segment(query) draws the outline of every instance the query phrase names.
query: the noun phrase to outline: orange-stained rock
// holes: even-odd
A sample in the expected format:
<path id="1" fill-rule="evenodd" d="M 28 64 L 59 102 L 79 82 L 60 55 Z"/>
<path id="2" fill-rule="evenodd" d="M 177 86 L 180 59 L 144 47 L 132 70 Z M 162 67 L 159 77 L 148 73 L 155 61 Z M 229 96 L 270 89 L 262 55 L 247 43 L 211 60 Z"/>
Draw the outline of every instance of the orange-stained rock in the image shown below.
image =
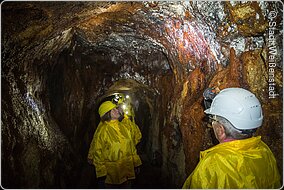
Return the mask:
<path id="1" fill-rule="evenodd" d="M 202 149 L 204 141 L 205 135 L 206 124 L 202 121 L 205 115 L 203 111 L 204 111 L 204 109 L 202 105 L 203 103 L 203 98 L 200 98 L 192 104 L 190 105 L 188 104 L 184 106 L 183 113 L 181 117 L 181 131 L 183 138 L 184 150 L 186 162 L 186 171 L 191 172 L 195 167 L 198 162 L 199 158 L 199 153 Z"/>
<path id="2" fill-rule="evenodd" d="M 256 2 L 252 2 L 240 4 L 233 6 L 228 2 L 226 2 L 227 8 L 228 8 L 230 13 L 230 17 L 229 17 L 231 22 L 237 25 L 239 33 L 243 35 L 244 36 L 253 36 L 258 35 L 264 33 L 268 24 L 263 15 L 258 3 Z"/>
<path id="3" fill-rule="evenodd" d="M 275 156 L 280 174 L 283 175 L 283 124 L 282 120 L 283 116 L 283 104 L 281 98 L 276 98 L 278 99 L 269 99 L 269 102 L 265 104 L 262 104 L 264 119 L 262 126 L 259 128 L 256 134 L 261 136 L 263 141 L 268 145 Z"/>
<path id="4" fill-rule="evenodd" d="M 243 83 L 242 78 L 241 68 L 242 68 L 240 61 L 237 59 L 235 51 L 233 48 L 231 48 L 230 53 L 230 62 L 228 66 L 226 68 L 220 67 L 220 71 L 219 71 L 215 74 L 213 78 L 209 84 L 208 87 L 214 87 L 218 90 L 221 90 L 225 88 L 232 87 L 241 87 L 242 83 Z"/>
<path id="5" fill-rule="evenodd" d="M 261 57 L 261 50 L 256 50 L 254 51 L 250 51 L 244 52 L 241 56 L 240 60 L 241 59 L 243 66 L 243 77 L 244 79 L 247 83 L 249 88 L 253 93 L 258 95 L 258 99 L 259 97 L 262 101 L 266 101 L 264 100 L 267 99 L 268 94 L 268 90 L 267 85 L 268 85 L 267 81 L 268 77 L 268 72 L 265 67 L 265 65 Z"/>
<path id="6" fill-rule="evenodd" d="M 205 83 L 205 76 L 203 72 L 202 72 L 200 68 L 195 69 L 193 72 L 190 73 L 189 77 L 188 81 L 189 79 L 190 85 L 190 94 L 193 94 L 199 91 L 204 89 Z"/>

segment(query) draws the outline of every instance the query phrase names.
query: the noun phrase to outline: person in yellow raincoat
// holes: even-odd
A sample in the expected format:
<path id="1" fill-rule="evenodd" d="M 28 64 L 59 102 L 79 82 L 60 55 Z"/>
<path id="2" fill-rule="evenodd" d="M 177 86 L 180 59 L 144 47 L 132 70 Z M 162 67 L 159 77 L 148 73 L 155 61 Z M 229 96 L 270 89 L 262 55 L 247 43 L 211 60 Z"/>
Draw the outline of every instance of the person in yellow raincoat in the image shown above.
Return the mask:
<path id="1" fill-rule="evenodd" d="M 221 91 L 214 97 L 210 108 L 205 110 L 205 113 L 210 115 L 212 120 L 212 125 L 216 138 L 220 143 L 213 147 L 200 153 L 200 160 L 195 169 L 185 181 L 183 188 L 206 189 L 214 188 L 215 189 L 220 188 L 224 189 L 255 188 L 267 189 L 268 188 L 280 188 L 280 177 L 275 158 L 268 146 L 262 141 L 260 136 L 253 137 L 253 133 L 262 125 L 263 117 L 261 105 L 258 99 L 250 92 L 241 88 L 228 88 Z"/>
<path id="2" fill-rule="evenodd" d="M 131 180 L 135 178 L 135 168 L 138 168 L 142 163 L 140 158 L 137 153 L 136 146 L 139 142 L 142 136 L 138 126 L 127 118 L 123 118 L 123 113 L 122 108 L 111 101 L 106 101 L 101 104 L 99 108 L 99 113 L 101 120 L 95 132 L 89 149 L 88 158 L 89 162 L 95 166 L 96 171 L 96 175 L 100 182 L 102 179 L 106 188 L 118 188 L 122 187 L 129 188 L 131 187 Z"/>

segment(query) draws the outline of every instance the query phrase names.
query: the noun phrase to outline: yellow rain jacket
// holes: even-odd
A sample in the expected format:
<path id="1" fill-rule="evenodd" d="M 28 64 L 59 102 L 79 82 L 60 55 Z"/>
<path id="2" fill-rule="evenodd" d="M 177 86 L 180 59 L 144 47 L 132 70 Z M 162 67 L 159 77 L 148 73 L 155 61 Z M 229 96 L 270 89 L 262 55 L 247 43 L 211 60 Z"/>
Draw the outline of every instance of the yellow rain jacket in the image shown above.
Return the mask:
<path id="1" fill-rule="evenodd" d="M 242 140 L 238 140 L 222 143 L 200 153 L 200 161 L 195 169 L 184 183 L 183 188 L 191 188 L 198 189 L 203 188 L 207 189 L 212 188 L 232 189 L 245 188 L 260 188 L 264 189 L 269 188 L 280 188 L 280 176 L 277 167 L 275 157 L 267 145 L 262 141 L 260 136 Z"/>
<path id="2" fill-rule="evenodd" d="M 88 158 L 92 160 L 94 165 L 95 165 L 97 178 L 98 177 L 106 176 L 105 183 L 112 184 L 120 184 L 130 179 L 134 179 L 135 177 L 134 167 L 136 167 L 142 164 L 140 157 L 137 154 L 136 146 L 140 140 L 142 136 L 140 131 L 137 125 L 129 120 L 130 119 L 125 118 L 120 122 L 117 120 L 113 120 L 104 122 L 100 122 L 95 133 L 89 149 Z"/>

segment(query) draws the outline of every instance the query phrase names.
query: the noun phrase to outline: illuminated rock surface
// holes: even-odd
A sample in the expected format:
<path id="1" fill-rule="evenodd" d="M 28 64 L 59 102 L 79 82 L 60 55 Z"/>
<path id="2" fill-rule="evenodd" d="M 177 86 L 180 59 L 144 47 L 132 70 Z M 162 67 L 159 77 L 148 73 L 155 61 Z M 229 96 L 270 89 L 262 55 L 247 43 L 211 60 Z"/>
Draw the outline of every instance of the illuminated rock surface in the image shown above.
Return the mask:
<path id="1" fill-rule="evenodd" d="M 206 87 L 215 87 L 221 89 L 228 87 L 244 87 L 255 93 L 262 103 L 265 118 L 263 126 L 258 132 L 269 146 L 275 155 L 282 175 L 283 147 L 282 116 L 282 31 L 282 3 L 272 3 L 188 2 L 174 3 L 163 2 L 3 2 L 1 8 L 1 43 L 2 49 L 1 76 L 2 94 L 1 98 L 2 184 L 5 188 L 97 188 L 94 167 L 87 163 L 87 152 L 99 119 L 97 111 L 100 101 L 114 92 L 126 92 L 131 95 L 135 106 L 136 120 L 144 136 L 138 148 L 144 163 L 140 175 L 135 184 L 135 188 L 180 188 L 186 178 L 195 167 L 199 158 L 199 152 L 214 145 L 216 141 L 204 118 L 202 93 Z M 276 54 L 271 53 L 274 38 Z M 275 18 L 270 13 L 275 10 L 279 13 Z M 272 92 L 278 95 L 271 99 Z"/>

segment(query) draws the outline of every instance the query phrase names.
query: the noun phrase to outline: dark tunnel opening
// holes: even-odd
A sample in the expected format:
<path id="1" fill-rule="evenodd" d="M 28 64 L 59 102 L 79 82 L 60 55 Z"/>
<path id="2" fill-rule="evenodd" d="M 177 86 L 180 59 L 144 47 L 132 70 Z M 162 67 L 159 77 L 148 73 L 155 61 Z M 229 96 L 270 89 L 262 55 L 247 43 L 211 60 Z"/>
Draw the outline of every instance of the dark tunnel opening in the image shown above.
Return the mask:
<path id="1" fill-rule="evenodd" d="M 122 79 L 115 82 L 105 93 L 99 100 L 96 105 L 100 105 L 100 103 L 113 98 L 112 94 L 120 93 L 128 96 L 134 109 L 134 120 L 140 129 L 142 136 L 141 142 L 137 146 L 137 151 L 142 161 L 141 172 L 137 177 L 133 185 L 133 188 L 160 188 L 165 187 L 165 181 L 162 181 L 161 169 L 162 163 L 162 158 L 161 141 L 159 137 L 161 133 L 159 133 L 161 124 L 159 122 L 158 118 L 161 113 L 157 112 L 157 105 L 159 102 L 159 94 L 155 90 L 148 86 L 140 83 L 132 79 Z M 97 126 L 99 119 L 98 117 L 95 127 Z"/>
<path id="2" fill-rule="evenodd" d="M 161 180 L 162 154 L 160 132 L 162 124 L 165 119 L 164 114 L 159 111 L 160 104 L 168 105 L 164 98 L 161 98 L 160 90 L 165 88 L 163 80 L 168 81 L 174 80 L 173 75 L 166 56 L 159 47 L 151 42 L 145 40 L 126 37 L 124 38 L 135 44 L 135 48 L 128 46 L 128 50 L 125 50 L 120 41 L 115 38 L 106 39 L 103 41 L 109 45 L 93 45 L 89 43 L 81 36 L 75 33 L 72 39 L 71 46 L 61 51 L 58 57 L 48 70 L 46 78 L 47 94 L 47 98 L 50 103 L 50 112 L 55 121 L 74 149 L 75 154 L 79 154 L 80 161 L 76 164 L 84 170 L 82 175 L 88 175 L 95 180 L 93 172 L 94 167 L 87 164 L 86 160 L 89 146 L 96 128 L 100 120 L 97 111 L 100 103 L 113 93 L 121 92 L 129 94 L 133 98 L 134 110 L 136 115 L 135 120 L 142 133 L 142 139 L 138 146 L 138 152 L 140 155 L 143 163 L 141 173 L 135 184 L 136 188 L 161 188 L 168 184 L 166 181 Z M 89 188 L 96 186 L 95 182 L 85 186 Z M 82 183 L 86 185 L 84 180 L 89 178 L 81 177 Z M 162 69 L 158 67 L 164 65 Z"/>

